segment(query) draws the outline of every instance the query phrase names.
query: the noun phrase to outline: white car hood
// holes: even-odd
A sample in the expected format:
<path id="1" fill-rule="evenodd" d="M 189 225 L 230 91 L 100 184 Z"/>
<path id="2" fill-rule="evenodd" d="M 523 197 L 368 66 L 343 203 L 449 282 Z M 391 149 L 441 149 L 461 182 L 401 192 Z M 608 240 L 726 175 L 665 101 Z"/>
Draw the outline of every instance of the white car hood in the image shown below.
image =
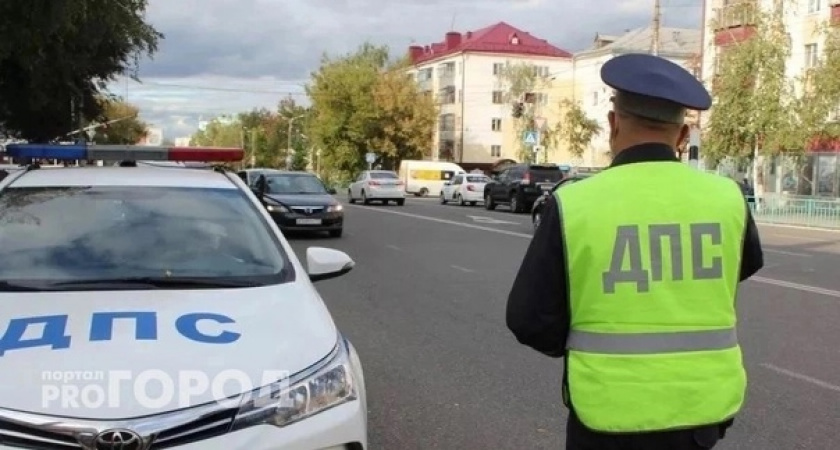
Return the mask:
<path id="1" fill-rule="evenodd" d="M 179 375 L 191 371 L 203 371 L 210 381 L 223 378 L 222 371 L 234 370 L 246 375 L 258 389 L 267 372 L 287 371 L 293 374 L 312 366 L 328 354 L 336 345 L 338 334 L 329 312 L 316 292 L 307 281 L 274 286 L 242 289 L 8 293 L 0 294 L 3 310 L 0 331 L 6 332 L 0 357 L 0 408 L 85 419 L 111 420 L 143 416 L 186 407 L 179 397 Z M 9 349 L 9 324 L 12 319 L 56 315 L 68 315 L 65 335 L 70 337 L 69 347 L 53 349 L 49 346 Z M 134 382 L 115 383 L 114 371 L 130 371 L 134 379 L 143 371 L 160 370 L 173 380 L 176 392 L 170 403 L 153 407 L 136 399 Z M 115 319 L 111 340 L 91 341 L 91 319 L 94 312 L 156 312 L 157 318 L 157 337 L 153 340 L 136 340 L 136 322 L 132 319 Z M 203 334 L 215 336 L 226 330 L 241 334 L 236 341 L 229 343 L 204 343 L 189 339 L 177 330 L 176 322 L 182 315 L 196 313 L 216 314 L 230 317 L 236 323 L 222 324 L 212 321 L 199 322 L 197 327 Z M 190 404 L 195 405 L 242 393 L 243 388 L 235 381 L 229 381 L 215 393 L 210 389 L 187 397 Z M 87 385 L 103 386 L 114 405 L 97 406 L 96 401 L 73 400 L 67 398 L 76 389 L 67 385 L 77 386 L 79 392 Z M 46 327 L 31 324 L 21 340 L 38 339 Z M 161 383 L 155 382 L 148 385 L 147 393 L 160 396 Z M 58 386 L 64 401 L 50 400 L 57 388 L 47 386 Z M 67 375 L 85 378 L 89 380 L 68 380 Z"/>

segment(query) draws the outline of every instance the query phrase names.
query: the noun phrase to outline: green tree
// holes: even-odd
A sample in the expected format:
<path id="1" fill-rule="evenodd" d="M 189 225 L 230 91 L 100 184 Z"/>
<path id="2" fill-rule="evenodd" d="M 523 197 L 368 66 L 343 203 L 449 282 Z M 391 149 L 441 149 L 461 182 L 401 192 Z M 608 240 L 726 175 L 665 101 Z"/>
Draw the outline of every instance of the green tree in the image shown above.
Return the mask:
<path id="1" fill-rule="evenodd" d="M 92 139 L 95 144 L 103 144 L 130 145 L 135 144 L 145 137 L 149 126 L 138 118 L 139 110 L 137 107 L 129 103 L 111 99 L 107 99 L 103 101 L 103 126 L 97 127 L 96 132 Z"/>
<path id="2" fill-rule="evenodd" d="M 64 135 L 77 128 L 78 121 L 73 120 L 71 105 L 87 120 L 101 119 L 104 110 L 100 98 L 108 81 L 120 74 L 128 74 L 135 77 L 139 59 L 143 54 L 152 55 L 163 36 L 144 20 L 148 0 L 26 0 L 28 1 L 0 1 L 0 127 L 11 135 L 33 141 L 47 141 Z"/>
<path id="3" fill-rule="evenodd" d="M 578 102 L 565 99 L 560 102 L 560 107 L 562 112 L 561 119 L 550 130 L 550 137 L 565 144 L 567 151 L 572 155 L 576 157 L 581 157 L 590 144 L 593 138 L 602 132 L 602 128 L 597 121 L 588 117 Z"/>
<path id="4" fill-rule="evenodd" d="M 307 89 L 312 105 L 312 112 L 307 123 L 306 133 L 311 147 L 321 148 L 321 165 L 337 172 L 335 178 L 347 178 L 366 167 L 364 156 L 368 151 L 376 151 L 380 156 L 379 164 L 392 167 L 402 159 L 422 156 L 430 144 L 437 113 L 435 105 L 417 89 L 415 81 L 405 75 L 405 62 L 389 63 L 388 48 L 365 43 L 356 52 L 336 58 L 324 56 L 319 70 L 313 74 Z"/>
<path id="5" fill-rule="evenodd" d="M 840 29 L 834 24 L 830 24 L 819 31 L 824 40 L 822 57 L 815 66 L 807 69 L 803 80 L 805 88 L 800 100 L 798 109 L 801 119 L 801 125 L 804 131 L 812 140 L 811 144 L 817 146 L 840 138 L 840 75 Z"/>
<path id="6" fill-rule="evenodd" d="M 537 66 L 529 63 L 521 63 L 513 64 L 507 62 L 498 76 L 498 81 L 504 90 L 504 101 L 512 106 L 521 102 L 523 106 L 521 117 L 513 117 L 513 109 L 511 112 L 513 119 L 515 134 L 520 137 L 528 130 L 534 129 L 534 118 L 538 117 L 540 102 L 538 92 L 547 86 L 549 81 L 545 74 L 541 74 Z M 519 145 L 518 156 L 522 161 L 531 161 L 534 157 L 532 149 L 518 138 Z M 546 140 L 551 141 L 550 132 Z"/>
<path id="7" fill-rule="evenodd" d="M 750 20 L 755 23 L 755 33 L 741 42 L 728 45 L 719 57 L 713 90 L 716 98 L 704 137 L 704 156 L 713 165 L 728 157 L 741 161 L 750 160 L 756 155 L 802 150 L 808 127 L 804 127 L 798 109 L 801 104 L 795 97 L 793 82 L 785 76 L 786 61 L 791 52 L 790 43 L 782 18 L 781 11 L 761 12 L 751 1 L 730 6 L 730 14 L 745 21 Z"/>

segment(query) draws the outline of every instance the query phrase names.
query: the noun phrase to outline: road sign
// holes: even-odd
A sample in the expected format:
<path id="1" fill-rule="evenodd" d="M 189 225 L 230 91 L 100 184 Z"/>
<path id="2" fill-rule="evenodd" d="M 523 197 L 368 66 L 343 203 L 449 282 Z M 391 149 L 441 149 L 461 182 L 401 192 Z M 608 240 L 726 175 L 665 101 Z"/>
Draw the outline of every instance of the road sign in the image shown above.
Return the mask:
<path id="1" fill-rule="evenodd" d="M 524 133 L 523 139 L 525 144 L 528 145 L 537 145 L 539 140 L 539 135 L 537 131 L 529 130 Z"/>
<path id="2" fill-rule="evenodd" d="M 698 128 L 692 127 L 690 131 L 689 138 L 689 146 L 695 146 L 699 147 L 700 145 L 700 129 Z"/>
<path id="3" fill-rule="evenodd" d="M 534 120 L 535 128 L 536 126 L 537 130 L 543 131 L 545 129 L 546 123 L 546 118 L 542 117 L 536 117 Z"/>
<path id="4" fill-rule="evenodd" d="M 376 160 L 376 154 L 372 152 L 368 152 L 365 156 L 366 162 L 369 164 L 373 164 Z"/>

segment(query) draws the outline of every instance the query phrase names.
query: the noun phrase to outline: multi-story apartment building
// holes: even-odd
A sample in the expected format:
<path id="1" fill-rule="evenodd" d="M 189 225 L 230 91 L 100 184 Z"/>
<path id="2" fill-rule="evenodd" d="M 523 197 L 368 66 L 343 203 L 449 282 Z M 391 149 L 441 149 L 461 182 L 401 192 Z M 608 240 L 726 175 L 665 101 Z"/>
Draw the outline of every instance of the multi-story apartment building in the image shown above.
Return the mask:
<path id="1" fill-rule="evenodd" d="M 410 46 L 409 53 L 413 66 L 411 72 L 416 78 L 422 90 L 429 92 L 437 98 L 440 109 L 434 142 L 430 143 L 433 160 L 453 160 L 467 167 L 486 168 L 503 159 L 517 159 L 518 146 L 506 144 L 505 133 L 512 125 L 512 104 L 508 101 L 501 74 L 507 64 L 533 64 L 544 78 L 549 78 L 556 73 L 567 72 L 571 66 L 572 54 L 503 21 L 485 28 L 465 33 L 451 32 L 446 34 L 444 41 L 425 46 Z M 538 104 L 547 104 L 551 101 L 545 93 L 538 92 L 534 95 Z"/>
<path id="2" fill-rule="evenodd" d="M 768 12 L 780 7 L 785 28 L 790 40 L 791 50 L 786 66 L 786 75 L 792 79 L 803 76 L 807 69 L 816 65 L 823 53 L 824 39 L 823 27 L 833 21 L 840 19 L 840 0 L 704 0 L 704 20 L 705 24 L 703 41 L 704 49 L 702 72 L 703 79 L 707 86 L 714 91 L 714 80 L 717 74 L 717 63 L 721 54 L 729 47 L 751 37 L 756 31 L 755 27 L 758 10 Z"/>
<path id="3" fill-rule="evenodd" d="M 629 31 L 620 36 L 596 35 L 594 45 L 589 49 L 575 54 L 573 68 L 575 99 L 589 118 L 597 120 L 603 131 L 593 139 L 585 153 L 573 164 L 593 167 L 609 165 L 609 152 L 607 112 L 611 109 L 610 99 L 613 91 L 601 81 L 600 74 L 601 66 L 613 57 L 629 53 L 646 53 L 656 51 L 658 55 L 676 63 L 699 75 L 701 59 L 701 31 L 697 29 L 670 28 L 664 27 L 659 29 L 658 46 L 653 46 L 656 35 L 652 26 Z M 689 123 L 696 122 L 697 115 L 689 116 Z"/>

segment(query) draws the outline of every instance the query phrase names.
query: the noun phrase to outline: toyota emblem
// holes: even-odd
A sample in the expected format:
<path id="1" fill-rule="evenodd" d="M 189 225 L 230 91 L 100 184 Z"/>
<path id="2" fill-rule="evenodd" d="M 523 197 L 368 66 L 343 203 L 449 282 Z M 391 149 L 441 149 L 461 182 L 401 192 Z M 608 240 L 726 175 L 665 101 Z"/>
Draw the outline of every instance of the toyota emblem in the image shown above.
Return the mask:
<path id="1" fill-rule="evenodd" d="M 144 450 L 144 443 L 142 437 L 138 434 L 132 431 L 124 429 L 112 429 L 100 433 L 96 436 L 94 444 L 96 450 Z"/>

